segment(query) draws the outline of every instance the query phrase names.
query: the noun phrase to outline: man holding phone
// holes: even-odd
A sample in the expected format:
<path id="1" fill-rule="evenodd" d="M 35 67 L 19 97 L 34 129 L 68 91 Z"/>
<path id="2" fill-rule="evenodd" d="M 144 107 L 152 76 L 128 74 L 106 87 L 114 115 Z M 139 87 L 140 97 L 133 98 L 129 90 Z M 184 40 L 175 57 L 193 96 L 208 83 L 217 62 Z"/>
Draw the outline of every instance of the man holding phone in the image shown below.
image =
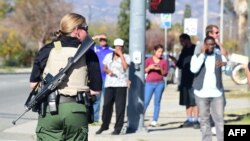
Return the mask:
<path id="1" fill-rule="evenodd" d="M 207 36 L 204 41 L 204 43 L 200 54 L 196 54 L 192 56 L 190 69 L 195 75 L 193 85 L 196 103 L 198 107 L 200 119 L 200 126 L 202 134 L 202 141 L 212 140 L 212 135 L 210 121 L 210 113 L 214 120 L 217 133 L 217 141 L 224 141 L 224 90 L 222 80 L 222 68 L 226 63 L 226 57 L 221 54 L 214 51 L 215 45 L 216 45 L 214 37 Z"/>
<path id="2" fill-rule="evenodd" d="M 213 24 L 209 24 L 206 28 L 206 36 L 209 36 L 214 38 L 215 40 L 215 44 L 214 51 L 219 54 L 221 54 L 227 58 L 228 58 L 228 53 L 227 51 L 223 46 L 221 41 L 220 43 L 219 36 L 220 38 L 219 34 L 220 36 L 219 27 L 217 25 Z M 216 128 L 214 126 L 214 121 L 212 117 L 210 115 L 210 123 L 212 127 L 212 129 L 211 129 L 213 134 L 216 135 Z M 195 50 L 195 54 L 199 54 L 201 51 L 202 46 L 196 46 Z M 226 104 L 226 100 L 224 96 L 224 107 Z M 225 62 L 224 65 L 226 65 Z"/>

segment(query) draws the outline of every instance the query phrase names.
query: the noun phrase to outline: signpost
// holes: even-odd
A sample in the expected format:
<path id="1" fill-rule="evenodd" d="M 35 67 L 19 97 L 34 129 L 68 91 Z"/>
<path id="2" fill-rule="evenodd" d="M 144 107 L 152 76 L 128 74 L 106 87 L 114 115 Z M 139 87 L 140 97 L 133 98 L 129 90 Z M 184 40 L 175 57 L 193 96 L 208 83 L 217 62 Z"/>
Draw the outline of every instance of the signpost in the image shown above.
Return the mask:
<path id="1" fill-rule="evenodd" d="M 161 27 L 165 29 L 166 29 L 170 28 L 172 23 L 171 22 L 171 14 L 161 14 Z"/>
<path id="2" fill-rule="evenodd" d="M 171 14 L 161 14 L 161 27 L 164 28 L 164 43 L 165 53 L 164 57 L 168 62 L 168 58 L 167 43 L 167 35 L 168 31 L 166 31 L 170 28 L 171 28 L 172 23 L 171 20 Z M 167 85 L 167 77 L 164 78 L 166 83 Z"/>
<path id="3" fill-rule="evenodd" d="M 171 28 L 172 23 L 171 20 L 171 14 L 161 14 L 161 27 L 164 28 L 164 41 L 165 55 L 165 59 L 167 59 L 167 29 Z"/>

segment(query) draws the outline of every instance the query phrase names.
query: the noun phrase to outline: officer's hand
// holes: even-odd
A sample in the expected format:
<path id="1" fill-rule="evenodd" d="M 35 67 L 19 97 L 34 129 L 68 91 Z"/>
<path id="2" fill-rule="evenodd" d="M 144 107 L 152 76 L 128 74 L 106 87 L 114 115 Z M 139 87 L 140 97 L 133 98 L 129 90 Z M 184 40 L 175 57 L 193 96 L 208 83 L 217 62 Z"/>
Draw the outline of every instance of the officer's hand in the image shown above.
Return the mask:
<path id="1" fill-rule="evenodd" d="M 30 82 L 30 86 L 32 89 L 36 86 L 38 82 Z"/>

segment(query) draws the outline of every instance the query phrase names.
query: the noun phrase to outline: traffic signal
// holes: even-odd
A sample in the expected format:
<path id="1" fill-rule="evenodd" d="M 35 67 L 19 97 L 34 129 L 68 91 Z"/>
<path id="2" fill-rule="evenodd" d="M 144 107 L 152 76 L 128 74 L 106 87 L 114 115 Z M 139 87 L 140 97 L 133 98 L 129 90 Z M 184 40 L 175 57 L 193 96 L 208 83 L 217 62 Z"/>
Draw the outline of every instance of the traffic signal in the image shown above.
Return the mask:
<path id="1" fill-rule="evenodd" d="M 175 9 L 175 0 L 150 0 L 149 3 L 150 1 L 149 6 L 149 11 L 152 13 L 174 13 Z"/>

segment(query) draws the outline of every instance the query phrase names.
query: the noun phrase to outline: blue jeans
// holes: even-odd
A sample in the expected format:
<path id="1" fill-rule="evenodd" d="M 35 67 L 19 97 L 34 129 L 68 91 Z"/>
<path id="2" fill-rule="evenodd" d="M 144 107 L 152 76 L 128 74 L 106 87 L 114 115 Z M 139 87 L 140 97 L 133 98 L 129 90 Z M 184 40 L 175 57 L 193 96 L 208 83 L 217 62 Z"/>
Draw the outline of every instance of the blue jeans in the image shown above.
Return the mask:
<path id="1" fill-rule="evenodd" d="M 217 140 L 220 141 L 224 141 L 224 106 L 225 100 L 224 102 L 224 97 L 223 95 L 219 97 L 202 98 L 197 96 L 195 96 L 196 103 L 198 107 L 200 119 L 200 124 L 202 135 L 202 141 L 212 141 L 212 135 L 210 121 L 210 113 L 215 123 Z"/>
<path id="2" fill-rule="evenodd" d="M 101 100 L 104 96 L 105 93 L 104 88 L 104 82 L 103 80 L 103 84 L 101 93 L 98 95 L 96 95 L 96 100 L 93 105 L 94 113 L 94 122 L 99 122 L 99 119 L 100 115 L 99 117 L 100 112 L 100 108 Z"/>
<path id="3" fill-rule="evenodd" d="M 145 83 L 145 87 L 144 104 L 144 113 L 146 113 L 146 110 L 148 106 L 153 95 L 154 93 L 154 108 L 153 117 L 153 121 L 157 121 L 159 116 L 160 109 L 160 105 L 162 94 L 164 90 L 165 86 L 165 82 L 163 81 L 159 81 L 161 82 L 147 82 Z"/>

